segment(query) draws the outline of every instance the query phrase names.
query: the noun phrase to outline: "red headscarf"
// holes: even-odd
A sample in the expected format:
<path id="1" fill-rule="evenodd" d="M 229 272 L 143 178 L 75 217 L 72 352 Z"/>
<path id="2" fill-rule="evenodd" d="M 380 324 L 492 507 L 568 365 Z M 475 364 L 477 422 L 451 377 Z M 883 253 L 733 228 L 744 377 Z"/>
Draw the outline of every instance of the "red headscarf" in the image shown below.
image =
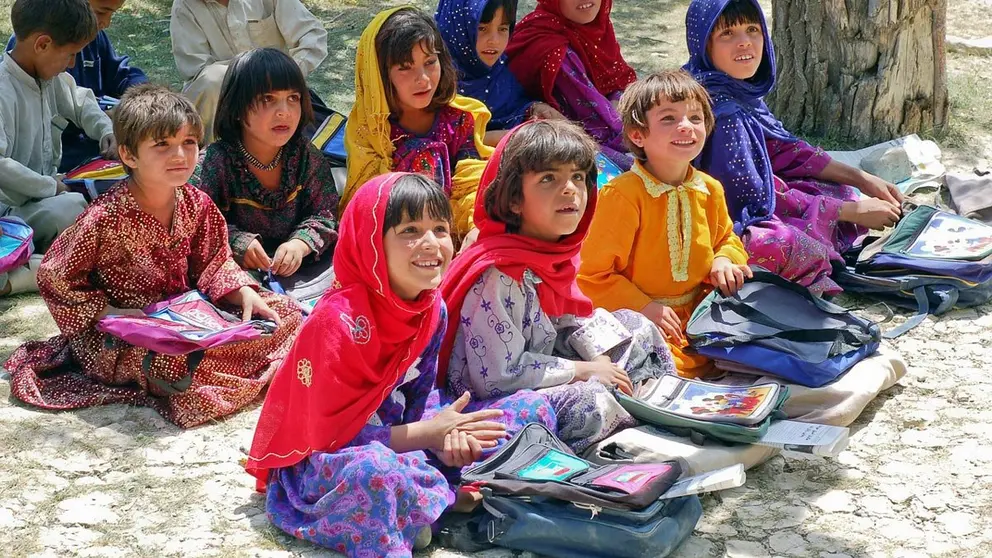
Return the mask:
<path id="1" fill-rule="evenodd" d="M 341 219 L 334 260 L 336 281 L 316 306 L 272 381 L 256 429 L 246 470 L 257 478 L 257 489 L 264 490 L 269 470 L 294 465 L 312 453 L 334 451 L 352 440 L 391 392 L 398 380 L 424 351 L 439 325 L 442 303 L 437 290 L 423 292 L 415 302 L 404 301 L 391 290 L 382 240 L 386 208 L 393 185 L 405 173 L 390 173 L 373 179 L 361 187 L 346 208 Z"/>
<path id="2" fill-rule="evenodd" d="M 602 0 L 600 9 L 594 21 L 584 25 L 577 24 L 562 16 L 559 5 L 561 0 L 538 0 L 536 9 L 525 17 L 516 25 L 506 50 L 511 70 L 528 92 L 559 108 L 552 94 L 553 86 L 565 56 L 567 48 L 571 48 L 580 58 L 596 89 L 605 96 L 623 90 L 637 79 L 634 71 L 624 60 L 610 18 L 613 0 Z"/>
<path id="3" fill-rule="evenodd" d="M 501 164 L 504 148 L 512 136 L 520 129 L 534 123 L 523 123 L 502 138 L 484 170 L 475 201 L 474 224 L 479 230 L 478 240 L 453 260 L 441 286 L 441 292 L 448 309 L 448 325 L 440 352 L 438 367 L 438 387 L 444 387 L 448 365 L 459 323 L 460 313 L 466 295 L 479 276 L 492 266 L 519 282 L 523 279 L 524 270 L 529 269 L 541 279 L 537 291 L 542 310 L 553 318 L 565 315 L 590 316 L 593 311 L 593 304 L 581 291 L 576 282 L 581 244 L 587 235 L 596 206 L 596 188 L 590 192 L 586 210 L 576 230 L 556 243 L 508 232 L 504 223 L 490 218 L 484 207 L 485 192 L 496 180 Z"/>

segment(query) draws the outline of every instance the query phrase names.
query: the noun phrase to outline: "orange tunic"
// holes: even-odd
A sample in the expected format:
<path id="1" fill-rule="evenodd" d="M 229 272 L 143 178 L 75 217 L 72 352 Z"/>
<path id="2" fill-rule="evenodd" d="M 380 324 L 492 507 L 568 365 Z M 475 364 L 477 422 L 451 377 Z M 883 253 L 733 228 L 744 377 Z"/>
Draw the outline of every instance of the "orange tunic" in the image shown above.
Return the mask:
<path id="1" fill-rule="evenodd" d="M 589 235 L 582 248 L 578 284 L 595 305 L 611 311 L 626 308 L 639 311 L 653 300 L 676 310 L 684 328 L 692 312 L 711 287 L 706 284 L 715 257 L 726 257 L 736 264 L 746 264 L 748 258 L 741 241 L 733 231 L 722 186 L 717 180 L 691 167 L 684 182 L 676 187 L 658 181 L 638 162 L 633 168 L 607 184 L 601 192 Z M 680 375 L 691 377 L 705 376 L 711 369 L 713 364 L 705 357 L 687 352 L 677 341 L 668 340 Z"/>

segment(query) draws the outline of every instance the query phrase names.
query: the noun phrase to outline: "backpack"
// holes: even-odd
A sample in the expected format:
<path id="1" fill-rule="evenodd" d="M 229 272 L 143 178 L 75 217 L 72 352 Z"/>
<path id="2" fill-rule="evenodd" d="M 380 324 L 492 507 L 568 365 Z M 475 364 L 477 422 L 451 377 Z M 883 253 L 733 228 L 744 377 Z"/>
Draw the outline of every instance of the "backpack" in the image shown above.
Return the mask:
<path id="1" fill-rule="evenodd" d="M 614 390 L 619 403 L 635 418 L 680 436 L 687 437 L 700 446 L 706 438 L 728 443 L 752 444 L 758 442 L 767 432 L 772 421 L 787 418 L 782 408 L 789 396 L 789 387 L 774 383 L 745 386 L 727 386 L 670 376 L 665 376 L 661 379 L 674 385 L 668 386 L 660 381 L 652 392 L 666 391 L 662 394 L 654 393 L 638 394 L 637 399 Z M 743 397 L 753 397 L 760 400 L 753 413 L 735 412 L 733 401 L 734 396 Z M 713 400 L 721 396 L 726 403 L 721 404 L 711 403 L 713 407 L 702 412 L 694 409 L 694 405 L 703 405 L 702 401 Z"/>
<path id="2" fill-rule="evenodd" d="M 834 278 L 845 291 L 869 295 L 897 305 L 916 310 L 916 314 L 901 325 L 884 333 L 884 338 L 895 338 L 915 327 L 929 315 L 940 315 L 952 309 L 979 305 L 992 298 L 992 226 L 923 204 L 905 214 L 893 230 L 864 247 L 853 264 L 835 271 Z"/>
<path id="3" fill-rule="evenodd" d="M 98 197 L 126 178 L 127 174 L 122 164 L 118 161 L 108 160 L 98 157 L 86 162 L 67 172 L 63 181 L 70 190 L 82 194 L 91 203 Z"/>
<path id="4" fill-rule="evenodd" d="M 0 273 L 4 273 L 10 270 L 27 263 L 34 251 L 33 238 L 33 230 L 22 219 L 12 216 L 0 217 Z"/>
<path id="5" fill-rule="evenodd" d="M 329 113 L 315 132 L 312 138 L 313 145 L 325 155 L 331 161 L 332 165 L 342 167 L 346 165 L 345 134 L 345 129 L 348 117 L 330 109 L 324 109 Z"/>
<path id="6" fill-rule="evenodd" d="M 599 466 L 577 457 L 542 424 L 531 422 L 488 459 L 464 472 L 463 483 L 479 490 L 483 497 L 481 512 L 473 522 L 478 541 L 557 557 L 664 557 L 676 549 L 691 533 L 701 515 L 701 506 L 696 496 L 659 500 L 681 474 L 681 466 L 675 461 L 656 463 L 621 463 Z"/>
<path id="7" fill-rule="evenodd" d="M 715 289 L 702 301 L 690 317 L 686 331 L 691 346 L 696 352 L 715 360 L 733 363 L 807 387 L 819 387 L 832 381 L 858 362 L 876 351 L 880 343 L 881 333 L 877 324 L 855 315 L 846 309 L 815 296 L 808 289 L 754 265 L 754 277 L 746 281 L 738 293 L 728 298 Z"/>
<path id="8" fill-rule="evenodd" d="M 597 189 L 602 189 L 608 183 L 618 176 L 623 172 L 620 168 L 602 153 L 597 153 L 595 159 L 595 164 L 597 171 Z"/>

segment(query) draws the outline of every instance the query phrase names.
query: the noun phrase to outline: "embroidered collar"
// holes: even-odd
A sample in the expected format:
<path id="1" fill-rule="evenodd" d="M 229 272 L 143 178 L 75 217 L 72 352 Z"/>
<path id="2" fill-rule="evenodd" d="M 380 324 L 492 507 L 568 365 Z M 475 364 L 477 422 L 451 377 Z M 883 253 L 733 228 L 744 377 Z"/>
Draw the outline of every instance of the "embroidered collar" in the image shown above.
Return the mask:
<path id="1" fill-rule="evenodd" d="M 692 240 L 692 214 L 688 192 L 692 190 L 708 196 L 709 190 L 702 176 L 690 166 L 688 179 L 677 187 L 657 180 L 644 168 L 639 161 L 635 161 L 632 171 L 641 179 L 647 192 L 654 198 L 658 198 L 663 194 L 667 194 L 667 213 L 666 217 L 668 242 L 672 277 L 675 282 L 688 281 L 689 253 Z"/>
<path id="2" fill-rule="evenodd" d="M 640 161 L 636 161 L 631 170 L 641 179 L 647 192 L 654 198 L 658 198 L 663 194 L 675 190 L 680 187 L 688 188 L 696 191 L 704 195 L 709 195 L 709 189 L 705 181 L 702 177 L 693 167 L 689 167 L 690 174 L 688 179 L 681 184 L 677 186 L 662 182 L 657 179 L 646 169 L 642 165 Z"/>

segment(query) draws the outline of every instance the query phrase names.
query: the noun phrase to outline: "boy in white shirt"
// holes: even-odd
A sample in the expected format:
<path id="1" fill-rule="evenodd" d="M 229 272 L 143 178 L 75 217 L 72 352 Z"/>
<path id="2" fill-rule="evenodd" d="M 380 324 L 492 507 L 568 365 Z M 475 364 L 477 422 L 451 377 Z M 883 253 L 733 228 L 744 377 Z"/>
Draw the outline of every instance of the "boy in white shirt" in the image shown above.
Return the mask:
<path id="1" fill-rule="evenodd" d="M 38 253 L 43 253 L 59 233 L 69 226 L 86 207 L 85 199 L 80 194 L 68 192 L 57 172 L 62 153 L 61 134 L 70 121 L 100 143 L 101 151 L 114 158 L 117 150 L 111 120 L 100 108 L 91 90 L 79 87 L 65 70 L 73 65 L 77 53 L 96 36 L 98 29 L 97 18 L 87 0 L 15 0 L 11 12 L 11 21 L 18 44 L 0 60 L 0 215 L 18 216 L 34 229 L 34 243 Z M 0 277 L 0 296 L 38 289 L 33 276 L 40 259 L 36 256 L 28 266 L 11 271 L 9 277 Z"/>
<path id="2" fill-rule="evenodd" d="M 305 77 L 320 65 L 327 54 L 327 32 L 317 18 L 298 0 L 173 0 L 170 24 L 172 49 L 178 71 L 186 81 L 183 93 L 192 100 L 201 116 L 204 126 L 204 146 L 214 141 L 213 122 L 222 83 L 229 61 L 239 54 L 255 48 L 271 47 L 284 51 L 296 61 Z"/>

